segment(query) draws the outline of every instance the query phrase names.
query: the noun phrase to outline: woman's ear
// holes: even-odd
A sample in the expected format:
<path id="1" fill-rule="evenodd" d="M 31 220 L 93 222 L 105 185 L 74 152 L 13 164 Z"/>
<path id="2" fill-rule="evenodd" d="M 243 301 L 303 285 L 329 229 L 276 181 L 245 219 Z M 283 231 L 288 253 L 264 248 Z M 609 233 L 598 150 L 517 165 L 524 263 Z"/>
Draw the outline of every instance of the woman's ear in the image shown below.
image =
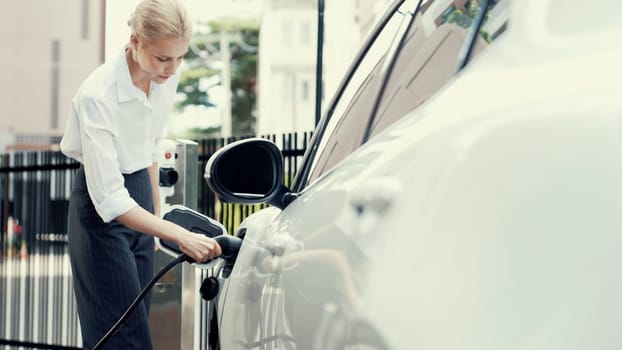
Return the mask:
<path id="1" fill-rule="evenodd" d="M 130 36 L 130 41 L 129 41 L 131 48 L 136 49 L 137 49 L 138 43 L 138 36 L 137 38 L 136 34 L 132 33 Z"/>

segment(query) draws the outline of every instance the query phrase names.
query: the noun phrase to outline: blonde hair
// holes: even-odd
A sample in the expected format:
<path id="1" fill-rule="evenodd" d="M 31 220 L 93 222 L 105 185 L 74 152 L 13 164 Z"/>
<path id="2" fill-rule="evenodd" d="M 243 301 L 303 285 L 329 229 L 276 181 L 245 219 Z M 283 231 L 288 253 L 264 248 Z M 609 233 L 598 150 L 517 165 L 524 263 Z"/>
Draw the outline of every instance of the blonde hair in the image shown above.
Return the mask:
<path id="1" fill-rule="evenodd" d="M 166 39 L 181 38 L 189 40 L 192 34 L 192 23 L 188 16 L 184 5 L 178 0 L 143 0 L 136 8 L 128 21 L 128 25 L 134 34 L 144 39 L 149 43 L 153 43 L 160 39 Z"/>

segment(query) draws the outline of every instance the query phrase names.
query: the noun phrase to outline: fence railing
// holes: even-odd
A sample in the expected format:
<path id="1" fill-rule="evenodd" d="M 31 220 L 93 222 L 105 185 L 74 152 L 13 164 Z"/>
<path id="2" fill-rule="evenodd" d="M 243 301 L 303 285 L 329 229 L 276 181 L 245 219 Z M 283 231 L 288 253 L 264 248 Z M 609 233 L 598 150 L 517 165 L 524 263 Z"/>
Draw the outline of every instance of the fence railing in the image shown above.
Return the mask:
<path id="1" fill-rule="evenodd" d="M 0 283 L 0 345 L 21 346 L 50 349 L 75 349 L 81 347 L 81 338 L 77 319 L 66 240 L 67 224 L 67 212 L 71 188 L 79 164 L 56 151 L 14 152 L 0 156 L 0 163 Z M 224 146 L 237 138 L 200 140 L 196 171 L 199 177 L 198 196 L 198 211 L 223 223 L 229 233 L 233 234 L 243 219 L 263 206 L 232 205 L 219 202 L 202 179 L 205 166 L 210 156 Z M 290 185 L 310 139 L 311 133 L 264 136 L 277 144 L 283 152 L 286 170 L 285 184 Z"/>

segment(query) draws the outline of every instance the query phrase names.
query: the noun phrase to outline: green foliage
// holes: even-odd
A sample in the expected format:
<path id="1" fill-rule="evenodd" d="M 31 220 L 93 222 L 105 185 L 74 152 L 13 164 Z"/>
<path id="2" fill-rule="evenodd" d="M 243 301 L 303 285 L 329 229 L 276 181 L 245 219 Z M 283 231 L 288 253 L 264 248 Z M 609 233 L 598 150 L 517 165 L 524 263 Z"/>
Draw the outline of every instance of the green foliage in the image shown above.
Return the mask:
<path id="1" fill-rule="evenodd" d="M 447 23 L 454 23 L 463 28 L 469 28 L 472 22 L 473 18 L 463 11 L 459 9 L 456 9 L 448 15 L 447 19 Z"/>
<path id="2" fill-rule="evenodd" d="M 444 18 L 447 23 L 454 23 L 462 28 L 469 29 L 479 9 L 479 5 L 478 1 L 474 0 L 470 0 L 465 6 L 464 11 L 460 9 L 456 9 L 450 13 Z M 480 30 L 480 34 L 485 41 L 490 42 L 492 41 L 488 32 Z M 491 8 L 495 6 L 498 1 L 492 1 Z M 488 14 L 487 13 L 484 19 L 484 24 L 488 18 Z"/>
<path id="3" fill-rule="evenodd" d="M 484 31 L 485 30 L 480 30 L 480 35 L 487 43 L 491 43 L 493 40 L 488 32 Z"/>
<path id="4" fill-rule="evenodd" d="M 201 91 L 200 84 L 201 79 L 218 73 L 217 71 L 203 66 L 184 70 L 181 76 L 178 88 L 178 92 L 182 93 L 186 96 L 184 100 L 177 102 L 176 107 L 177 110 L 182 110 L 189 105 L 203 105 L 208 107 L 212 107 L 215 105 L 209 101 L 209 97 L 206 91 Z"/>
<path id="5" fill-rule="evenodd" d="M 256 98 L 255 89 L 257 73 L 257 51 L 259 36 L 259 29 L 257 21 L 248 19 L 223 18 L 200 25 L 203 30 L 197 32 L 191 40 L 191 48 L 185 57 L 189 67 L 182 74 L 178 91 L 184 94 L 186 98 L 176 104 L 177 110 L 182 110 L 189 105 L 202 105 L 210 107 L 215 105 L 210 101 L 208 93 L 200 89 L 201 80 L 220 74 L 220 70 L 210 67 L 210 57 L 215 56 L 220 50 L 220 33 L 227 32 L 231 38 L 239 37 L 240 41 L 231 39 L 230 46 L 231 61 L 230 66 L 231 80 L 232 132 L 233 136 L 252 134 L 254 130 L 254 111 L 256 107 Z"/>
<path id="6" fill-rule="evenodd" d="M 479 2 L 476 0 L 469 0 L 467 4 L 465 4 L 465 9 L 466 7 L 467 14 L 470 18 L 474 18 L 475 17 L 479 7 Z"/>

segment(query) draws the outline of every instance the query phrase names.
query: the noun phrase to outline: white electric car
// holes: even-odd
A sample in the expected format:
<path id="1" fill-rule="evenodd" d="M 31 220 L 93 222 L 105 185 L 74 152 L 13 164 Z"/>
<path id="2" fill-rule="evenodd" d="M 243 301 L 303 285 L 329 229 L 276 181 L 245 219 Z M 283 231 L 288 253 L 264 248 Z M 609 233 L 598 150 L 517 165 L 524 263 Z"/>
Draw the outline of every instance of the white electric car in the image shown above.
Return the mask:
<path id="1" fill-rule="evenodd" d="M 267 203 L 272 204 L 245 220 L 236 234 L 245 240 L 218 298 L 218 326 L 221 349 L 622 349 L 622 40 L 622 2 L 615 0 L 564 0 L 466 1 L 421 1 L 397 1 L 373 31 L 319 125 L 291 188 L 282 185 L 285 177 L 280 150 L 268 140 L 246 139 L 225 147 L 210 159 L 204 177 L 222 200 L 234 203 Z M 479 35 L 471 35 L 473 26 L 479 28 Z"/>

